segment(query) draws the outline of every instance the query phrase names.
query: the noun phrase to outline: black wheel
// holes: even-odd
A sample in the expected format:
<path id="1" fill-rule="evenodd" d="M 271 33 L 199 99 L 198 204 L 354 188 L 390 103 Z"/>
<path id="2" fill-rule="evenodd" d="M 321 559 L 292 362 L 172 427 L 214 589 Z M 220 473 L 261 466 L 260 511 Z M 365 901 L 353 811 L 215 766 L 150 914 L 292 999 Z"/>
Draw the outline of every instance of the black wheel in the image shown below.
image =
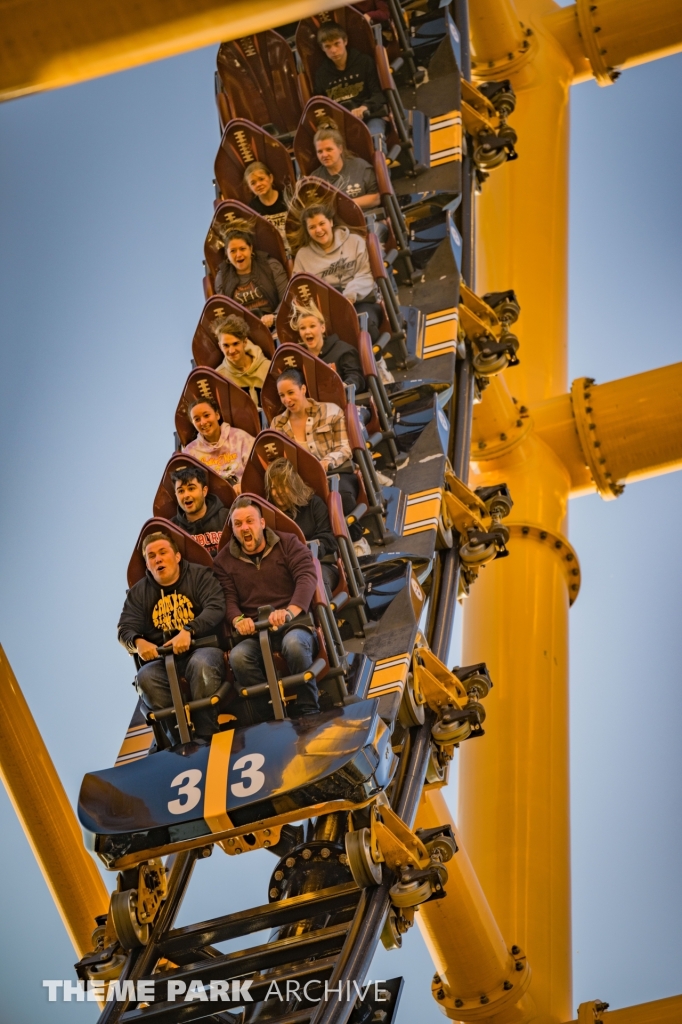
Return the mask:
<path id="1" fill-rule="evenodd" d="M 125 891 L 112 893 L 111 904 L 111 911 L 113 923 L 119 940 L 124 949 L 131 950 L 146 945 L 149 935 L 149 925 L 140 925 L 137 919 L 137 890 L 123 890 Z"/>
<path id="2" fill-rule="evenodd" d="M 363 888 L 379 884 L 381 880 L 381 865 L 374 862 L 371 856 L 370 837 L 370 829 L 365 827 L 357 831 L 347 833 L 345 837 L 345 845 L 350 869 L 354 880 L 359 887 Z"/>
<path id="3" fill-rule="evenodd" d="M 416 906 L 426 901 L 431 895 L 433 890 L 430 881 L 427 879 L 408 882 L 397 882 L 389 891 L 392 903 L 397 907 L 409 907 Z"/>

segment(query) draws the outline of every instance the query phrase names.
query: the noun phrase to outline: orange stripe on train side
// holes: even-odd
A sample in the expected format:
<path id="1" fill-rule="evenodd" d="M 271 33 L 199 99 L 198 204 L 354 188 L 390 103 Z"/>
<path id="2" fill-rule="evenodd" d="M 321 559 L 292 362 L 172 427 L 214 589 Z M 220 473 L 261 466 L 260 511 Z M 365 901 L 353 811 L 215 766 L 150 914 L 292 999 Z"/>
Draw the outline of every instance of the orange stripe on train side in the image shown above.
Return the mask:
<path id="1" fill-rule="evenodd" d="M 228 775 L 229 771 L 229 762 L 234 734 L 234 730 L 226 730 L 213 735 L 211 743 L 207 768 L 205 787 L 203 817 L 212 832 L 219 832 L 227 830 L 233 827 L 230 819 L 226 812 Z"/>

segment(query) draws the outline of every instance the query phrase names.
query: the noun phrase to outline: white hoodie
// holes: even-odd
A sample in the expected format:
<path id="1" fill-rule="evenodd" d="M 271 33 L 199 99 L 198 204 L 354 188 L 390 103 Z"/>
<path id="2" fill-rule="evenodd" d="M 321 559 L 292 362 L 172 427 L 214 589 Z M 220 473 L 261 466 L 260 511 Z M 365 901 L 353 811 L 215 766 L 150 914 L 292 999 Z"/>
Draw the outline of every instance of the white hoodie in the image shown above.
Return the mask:
<path id="1" fill-rule="evenodd" d="M 365 301 L 376 301 L 376 290 L 370 267 L 366 244 L 362 236 L 350 232 L 347 227 L 336 227 L 334 231 L 334 243 L 332 248 L 326 252 L 317 242 L 311 241 L 297 252 L 294 264 L 294 273 L 307 273 L 320 278 L 341 292 L 350 302 Z"/>

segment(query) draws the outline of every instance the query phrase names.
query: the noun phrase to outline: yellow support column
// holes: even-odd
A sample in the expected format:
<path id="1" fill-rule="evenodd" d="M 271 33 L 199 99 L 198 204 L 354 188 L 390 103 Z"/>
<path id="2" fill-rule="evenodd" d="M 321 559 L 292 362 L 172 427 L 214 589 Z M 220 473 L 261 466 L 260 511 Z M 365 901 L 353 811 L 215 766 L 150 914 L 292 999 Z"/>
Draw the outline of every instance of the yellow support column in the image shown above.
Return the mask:
<path id="1" fill-rule="evenodd" d="M 91 936 L 95 926 L 95 916 L 108 912 L 109 896 L 95 863 L 84 847 L 79 824 L 28 706 L 4 652 L 0 645 L 0 774 L 79 959 L 92 949 Z"/>

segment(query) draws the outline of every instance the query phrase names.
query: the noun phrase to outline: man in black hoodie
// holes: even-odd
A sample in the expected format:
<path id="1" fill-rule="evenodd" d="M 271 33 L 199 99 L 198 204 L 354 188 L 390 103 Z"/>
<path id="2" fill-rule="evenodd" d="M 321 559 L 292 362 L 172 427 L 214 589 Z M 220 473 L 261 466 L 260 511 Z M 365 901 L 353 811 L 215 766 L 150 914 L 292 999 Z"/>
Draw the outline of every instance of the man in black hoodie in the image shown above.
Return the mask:
<path id="1" fill-rule="evenodd" d="M 160 644 L 171 648 L 179 660 L 177 673 L 187 678 L 193 700 L 210 696 L 218 690 L 225 676 L 222 650 L 215 647 L 199 648 L 188 654 L 192 640 L 215 632 L 225 618 L 225 600 L 221 586 L 210 568 L 183 560 L 173 539 L 161 531 L 149 534 L 143 541 L 142 550 L 147 568 L 145 576 L 128 591 L 118 625 L 118 640 L 143 663 L 137 673 L 136 686 L 144 704 L 151 710 L 170 706 L 172 702 L 164 662 L 157 657 Z M 217 729 L 215 708 L 211 707 L 194 712 L 193 719 L 197 736 L 207 740 Z M 173 743 L 178 741 L 173 729 L 168 727 L 169 719 L 164 719 Z"/>
<path id="2" fill-rule="evenodd" d="M 171 521 L 191 535 L 207 550 L 211 557 L 215 557 L 223 528 L 228 517 L 228 510 L 217 496 L 209 493 L 207 472 L 199 467 L 183 467 L 171 473 L 171 477 L 179 510 Z"/>
<path id="3" fill-rule="evenodd" d="M 384 117 L 386 110 L 386 102 L 379 80 L 375 63 L 372 57 L 353 48 L 348 48 L 348 37 L 346 32 L 339 24 L 327 23 L 318 30 L 317 39 L 326 56 L 315 73 L 314 89 L 316 94 L 326 96 L 343 106 L 366 123 L 372 135 L 384 137 L 387 125 Z"/>

